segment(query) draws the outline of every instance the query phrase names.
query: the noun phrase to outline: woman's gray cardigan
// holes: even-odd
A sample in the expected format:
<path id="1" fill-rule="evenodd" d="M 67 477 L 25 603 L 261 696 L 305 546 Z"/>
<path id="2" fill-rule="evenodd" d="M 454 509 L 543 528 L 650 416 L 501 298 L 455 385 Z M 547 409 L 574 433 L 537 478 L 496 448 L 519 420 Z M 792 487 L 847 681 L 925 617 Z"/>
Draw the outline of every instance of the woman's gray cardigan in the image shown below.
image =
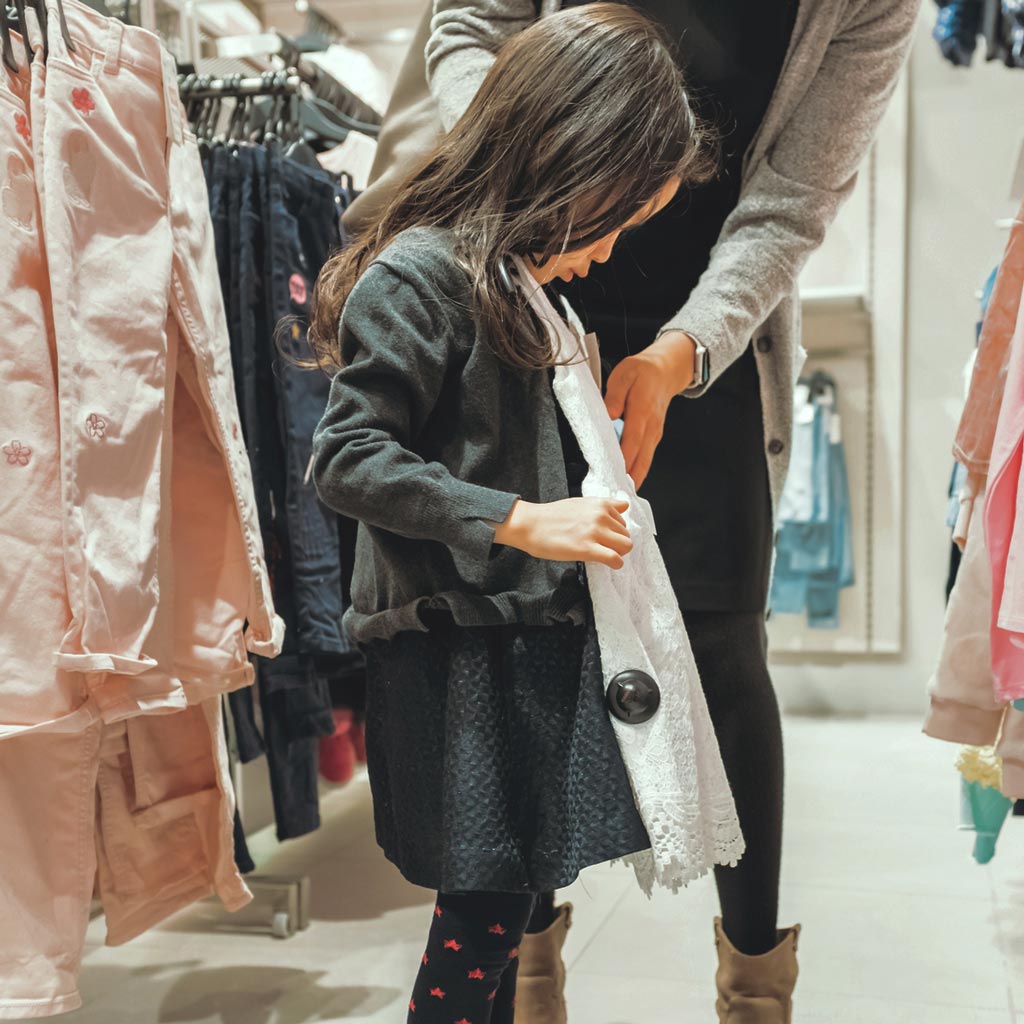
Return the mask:
<path id="1" fill-rule="evenodd" d="M 782 71 L 762 126 L 745 158 L 741 196 L 712 253 L 709 266 L 683 306 L 662 330 L 686 330 L 710 350 L 711 378 L 709 385 L 686 393 L 697 398 L 755 339 L 765 424 L 765 446 L 774 507 L 778 505 L 788 467 L 793 414 L 794 370 L 802 364 L 797 277 L 812 252 L 819 246 L 842 201 L 852 192 L 858 168 L 869 148 L 907 56 L 920 0 L 800 0 L 794 31 Z M 461 116 L 489 68 L 498 45 L 537 18 L 536 0 L 435 0 L 433 31 L 426 50 L 428 75 L 446 130 Z M 544 15 L 559 8 L 559 0 L 542 0 Z"/>

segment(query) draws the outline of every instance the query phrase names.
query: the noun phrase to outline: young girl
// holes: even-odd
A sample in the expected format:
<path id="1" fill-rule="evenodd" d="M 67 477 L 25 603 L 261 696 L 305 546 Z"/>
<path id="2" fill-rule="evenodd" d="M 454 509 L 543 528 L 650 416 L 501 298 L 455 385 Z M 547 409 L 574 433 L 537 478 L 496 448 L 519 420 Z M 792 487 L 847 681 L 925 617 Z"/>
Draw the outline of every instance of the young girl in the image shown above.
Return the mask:
<path id="1" fill-rule="evenodd" d="M 360 521 L 348 632 L 364 649 L 368 666 L 367 744 L 378 842 L 410 881 L 439 891 L 430 933 L 407 1020 L 448 1024 L 512 1024 L 520 943 L 537 894 L 566 886 L 588 865 L 638 854 L 650 860 L 651 878 L 676 886 L 715 863 L 736 858 L 742 843 L 682 625 L 653 542 L 640 568 L 657 563 L 649 603 L 658 603 L 663 626 L 649 628 L 644 667 L 661 666 L 661 699 L 650 675 L 615 675 L 619 717 L 656 726 L 614 725 L 605 703 L 606 675 L 638 633 L 601 627 L 649 614 L 614 589 L 640 555 L 638 531 L 648 528 L 612 437 L 606 496 L 585 495 L 612 429 L 589 371 L 573 317 L 562 321 L 545 290 L 607 260 L 621 233 L 651 217 L 708 167 L 705 146 L 673 57 L 651 22 L 622 4 L 592 4 L 543 19 L 506 45 L 468 112 L 396 198 L 377 228 L 328 262 L 317 285 L 311 337 L 321 360 L 339 368 L 314 447 L 315 482 L 325 504 Z M 645 799 L 642 758 L 661 750 L 651 775 L 666 780 L 654 800 Z M 672 673 L 689 676 L 689 690 L 673 689 Z M 674 736 L 679 764 L 665 751 Z"/>

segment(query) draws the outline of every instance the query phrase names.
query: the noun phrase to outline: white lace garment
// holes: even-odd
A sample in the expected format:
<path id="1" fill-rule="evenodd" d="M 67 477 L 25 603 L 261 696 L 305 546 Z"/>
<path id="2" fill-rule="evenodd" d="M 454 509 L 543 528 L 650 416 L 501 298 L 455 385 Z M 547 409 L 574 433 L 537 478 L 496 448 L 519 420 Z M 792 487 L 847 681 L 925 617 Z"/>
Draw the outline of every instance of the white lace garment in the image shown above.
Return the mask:
<path id="1" fill-rule="evenodd" d="M 627 669 L 641 669 L 656 680 L 662 694 L 658 712 L 647 723 L 632 725 L 611 717 L 638 810 L 651 838 L 652 849 L 628 857 L 641 887 L 650 896 L 656 883 L 675 891 L 701 876 L 716 864 L 735 864 L 744 852 L 745 844 L 683 620 L 655 536 L 655 525 L 649 504 L 638 496 L 626 469 L 616 433 L 595 380 L 580 321 L 566 303 L 571 327 L 560 317 L 520 260 L 519 281 L 537 315 L 547 325 L 558 360 L 573 359 L 572 363 L 555 367 L 553 390 L 590 469 L 581 487 L 585 497 L 617 498 L 631 503 L 625 517 L 634 546 L 620 571 L 589 562 L 587 573 L 606 687 L 614 676 Z"/>

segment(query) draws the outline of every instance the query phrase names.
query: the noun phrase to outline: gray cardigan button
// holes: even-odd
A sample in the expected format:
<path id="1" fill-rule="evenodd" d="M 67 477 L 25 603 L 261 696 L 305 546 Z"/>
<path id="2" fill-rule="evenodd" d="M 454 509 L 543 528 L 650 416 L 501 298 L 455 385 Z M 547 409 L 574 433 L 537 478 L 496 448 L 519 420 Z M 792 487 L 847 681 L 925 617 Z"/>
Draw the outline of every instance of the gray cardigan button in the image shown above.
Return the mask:
<path id="1" fill-rule="evenodd" d="M 777 456 L 783 452 L 785 448 L 784 442 L 777 438 L 770 440 L 768 447 L 770 454 Z"/>
<path id="2" fill-rule="evenodd" d="M 763 354 L 766 354 L 772 351 L 773 345 L 773 339 L 769 336 L 765 336 L 758 339 L 756 343 L 757 351 Z"/>

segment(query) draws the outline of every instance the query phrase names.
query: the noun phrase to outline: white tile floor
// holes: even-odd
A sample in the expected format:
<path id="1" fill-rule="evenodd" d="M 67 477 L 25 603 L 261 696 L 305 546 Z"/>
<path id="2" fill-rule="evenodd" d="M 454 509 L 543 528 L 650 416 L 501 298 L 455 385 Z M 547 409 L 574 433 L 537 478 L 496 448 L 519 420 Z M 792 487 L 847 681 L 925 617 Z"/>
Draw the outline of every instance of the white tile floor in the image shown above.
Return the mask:
<path id="1" fill-rule="evenodd" d="M 921 737 L 918 721 L 788 718 L 786 724 L 788 767 L 783 919 L 805 924 L 795 1021 L 809 1024 L 1024 1024 L 1024 818 L 1009 820 L 993 865 L 979 868 L 969 857 L 971 837 L 956 831 L 955 747 Z M 102 919 L 92 923 L 82 977 L 85 1008 L 66 1018 L 75 1024 L 299 1024 L 340 1021 L 400 1024 L 428 925 L 431 894 L 406 884 L 375 849 L 365 780 L 332 794 L 325 804 L 327 823 L 319 833 L 279 849 L 270 844 L 260 869 L 266 873 L 308 872 L 314 888 L 312 928 L 287 941 L 276 940 L 204 903 L 120 950 L 104 948 Z M 571 1018 L 575 1024 L 709 1024 L 713 1021 L 711 920 L 716 906 L 713 884 L 705 880 L 680 896 L 645 900 L 624 868 L 592 868 L 569 894 L 578 911 L 567 949 Z"/>

